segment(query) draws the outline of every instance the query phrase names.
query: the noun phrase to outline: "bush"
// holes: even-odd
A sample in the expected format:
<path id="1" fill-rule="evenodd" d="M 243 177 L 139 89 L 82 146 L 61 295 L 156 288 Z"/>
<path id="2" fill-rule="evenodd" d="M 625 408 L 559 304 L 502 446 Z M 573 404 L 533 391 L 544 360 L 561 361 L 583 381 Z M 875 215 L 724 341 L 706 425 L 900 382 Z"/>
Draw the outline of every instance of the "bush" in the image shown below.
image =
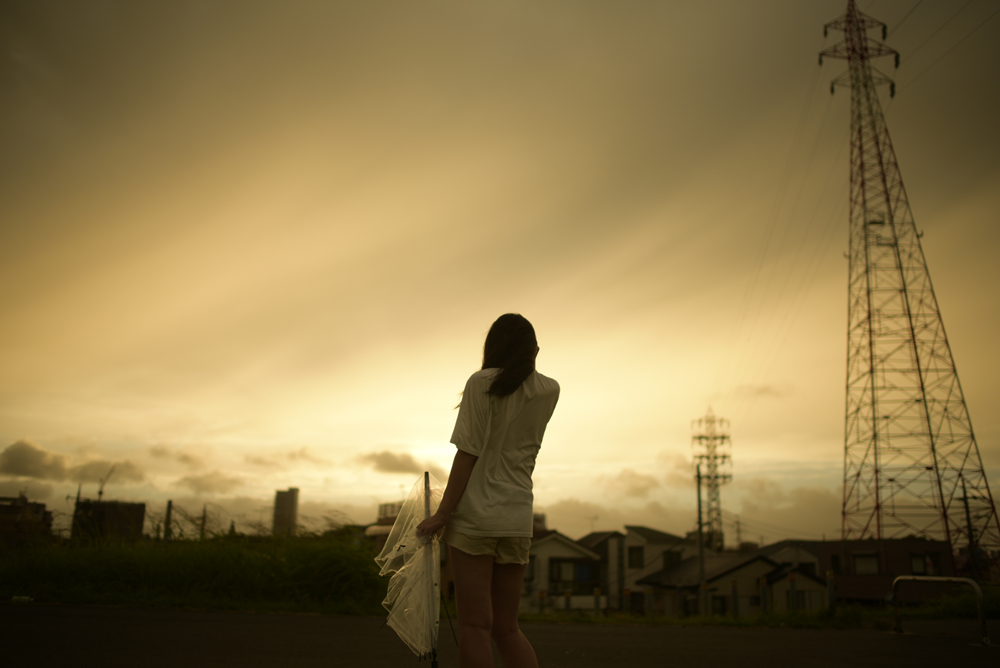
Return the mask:
<path id="1" fill-rule="evenodd" d="M 918 607 L 910 609 L 904 609 L 904 613 L 908 616 L 940 619 L 947 618 L 974 618 L 978 616 L 978 607 L 976 594 L 969 588 L 962 588 L 954 593 L 931 600 Z M 993 619 L 1000 618 L 1000 586 L 983 585 L 984 607 L 986 616 Z"/>
<path id="2" fill-rule="evenodd" d="M 29 596 L 41 602 L 88 603 L 354 614 L 380 614 L 387 583 L 379 577 L 372 547 L 348 537 L 261 539 L 241 537 L 196 541 L 122 543 L 37 545 L 0 553 L 0 597 Z"/>

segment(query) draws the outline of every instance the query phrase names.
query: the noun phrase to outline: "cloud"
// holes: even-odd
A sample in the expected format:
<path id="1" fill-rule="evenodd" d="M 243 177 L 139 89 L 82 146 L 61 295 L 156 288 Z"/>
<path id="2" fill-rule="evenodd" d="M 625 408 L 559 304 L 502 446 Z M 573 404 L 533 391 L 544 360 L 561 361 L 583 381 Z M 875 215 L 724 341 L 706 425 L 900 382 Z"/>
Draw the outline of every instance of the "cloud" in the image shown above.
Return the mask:
<path id="1" fill-rule="evenodd" d="M 643 505 L 634 507 L 615 507 L 568 497 L 551 504 L 536 506 L 536 512 L 545 513 L 548 528 L 555 529 L 572 538 L 577 539 L 593 531 L 618 531 L 625 533 L 624 525 L 640 525 L 680 535 L 696 527 L 696 511 L 693 503 L 689 506 L 665 506 L 658 502 L 649 502 Z"/>
<path id="2" fill-rule="evenodd" d="M 240 477 L 230 476 L 218 471 L 213 471 L 199 475 L 192 475 L 186 476 L 177 481 L 177 485 L 187 487 L 197 494 L 209 494 L 226 493 L 238 488 L 243 485 L 243 481 Z"/>
<path id="3" fill-rule="evenodd" d="M 68 458 L 64 455 L 51 452 L 31 442 L 22 440 L 7 447 L 0 455 L 0 473 L 42 480 L 63 481 L 68 479 L 74 482 L 99 482 L 107 476 L 114 466 L 113 478 L 115 482 L 141 482 L 145 477 L 144 471 L 137 465 L 128 460 L 113 462 L 106 460 L 92 460 L 70 467 Z"/>
<path id="4" fill-rule="evenodd" d="M 75 482 L 99 482 L 105 479 L 112 480 L 116 483 L 125 482 L 140 482 L 144 480 L 145 475 L 142 469 L 127 459 L 120 462 L 111 462 L 103 460 L 94 460 L 71 468 L 69 472 L 69 478 Z"/>
<path id="5" fill-rule="evenodd" d="M 245 455 L 243 460 L 247 463 L 252 465 L 270 469 L 282 469 L 285 467 L 275 460 L 260 456 L 252 455 Z"/>
<path id="6" fill-rule="evenodd" d="M 376 471 L 393 474 L 421 474 L 427 470 L 440 481 L 446 480 L 447 476 L 441 468 L 432 464 L 421 465 L 409 454 L 405 453 L 399 454 L 388 451 L 383 451 L 358 457 L 359 461 L 371 465 Z"/>
<path id="7" fill-rule="evenodd" d="M 605 488 L 616 494 L 627 497 L 646 497 L 652 489 L 660 485 L 656 478 L 650 475 L 638 473 L 630 469 L 624 469 L 616 476 L 603 476 L 599 478 Z"/>
<path id="8" fill-rule="evenodd" d="M 165 459 L 172 459 L 190 468 L 195 469 L 204 468 L 205 463 L 202 458 L 182 450 L 173 450 L 165 446 L 159 445 L 153 446 L 149 449 L 151 455 L 156 458 Z"/>
<path id="9" fill-rule="evenodd" d="M 807 487 L 803 486 L 787 489 L 770 480 L 758 477 L 742 481 L 739 488 L 741 526 L 744 536 L 754 541 L 762 534 L 767 542 L 788 538 L 818 539 L 822 537 L 833 538 L 839 536 L 842 498 L 839 492 L 825 487 Z M 727 535 L 733 529 L 727 526 Z M 723 506 L 728 505 L 724 497 Z"/>
<path id="10" fill-rule="evenodd" d="M 677 452 L 665 451 L 658 454 L 657 461 L 663 464 L 667 470 L 664 479 L 666 486 L 672 488 L 685 488 L 690 489 L 695 486 L 695 468 L 690 456 L 685 456 Z"/>
<path id="11" fill-rule="evenodd" d="M 37 445 L 25 440 L 20 440 L 7 447 L 0 455 L 0 473 L 39 479 L 59 481 L 65 480 L 68 474 L 67 458 L 63 455 L 49 452 Z"/>
<path id="12" fill-rule="evenodd" d="M 53 485 L 36 481 L 6 480 L 0 481 L 0 496 L 9 497 L 16 497 L 23 492 L 27 496 L 28 500 L 33 502 L 46 500 L 51 498 L 54 491 Z"/>
<path id="13" fill-rule="evenodd" d="M 299 464 L 305 463 L 317 466 L 329 466 L 331 462 L 310 452 L 305 446 L 295 450 L 285 450 L 273 452 L 269 455 L 244 455 L 244 461 L 249 464 L 263 468 L 278 469 L 288 469 L 288 463 Z"/>
<path id="14" fill-rule="evenodd" d="M 317 457 L 309 452 L 305 446 L 297 450 L 287 453 L 287 458 L 295 462 L 301 461 L 321 465 L 326 465 L 330 463 L 327 460 Z"/>
<path id="15" fill-rule="evenodd" d="M 784 388 L 766 384 L 757 385 L 751 384 L 741 384 L 735 388 L 734 395 L 741 398 L 783 398 L 791 394 L 791 389 L 787 387 Z"/>

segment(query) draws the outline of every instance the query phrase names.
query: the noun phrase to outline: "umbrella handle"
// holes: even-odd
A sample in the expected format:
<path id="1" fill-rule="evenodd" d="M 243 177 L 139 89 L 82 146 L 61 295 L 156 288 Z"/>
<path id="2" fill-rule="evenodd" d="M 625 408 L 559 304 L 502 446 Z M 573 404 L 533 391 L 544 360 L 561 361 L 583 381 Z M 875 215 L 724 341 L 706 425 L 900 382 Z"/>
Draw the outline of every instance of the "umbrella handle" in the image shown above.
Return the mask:
<path id="1" fill-rule="evenodd" d="M 425 518 L 426 519 L 430 517 L 430 495 L 429 472 L 425 471 L 424 476 L 424 496 Z"/>
<path id="2" fill-rule="evenodd" d="M 431 559 L 429 558 L 425 561 L 427 569 L 427 575 L 429 582 L 428 594 L 431 598 L 431 603 L 428 607 L 428 610 L 432 610 L 439 594 L 433 587 L 433 568 L 437 565 L 431 563 Z M 430 518 L 430 499 L 431 493 L 429 479 L 429 472 L 425 470 L 424 477 L 424 496 L 425 518 Z M 424 549 L 426 549 L 430 551 L 428 556 L 433 555 L 433 546 L 434 536 L 429 535 Z M 437 668 L 437 660 L 436 647 L 432 642 L 432 668 Z M 433 626 L 437 620 L 429 620 Z"/>

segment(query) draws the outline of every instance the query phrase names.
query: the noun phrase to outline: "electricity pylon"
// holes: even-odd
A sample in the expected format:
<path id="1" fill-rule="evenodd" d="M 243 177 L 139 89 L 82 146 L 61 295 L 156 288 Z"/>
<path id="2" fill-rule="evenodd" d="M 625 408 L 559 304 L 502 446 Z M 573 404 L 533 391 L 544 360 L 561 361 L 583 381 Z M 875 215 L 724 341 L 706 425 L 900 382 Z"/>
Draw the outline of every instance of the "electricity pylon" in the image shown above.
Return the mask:
<path id="1" fill-rule="evenodd" d="M 731 455 L 724 451 L 732 447 L 730 437 L 724 430 L 729 425 L 728 420 L 716 418 L 710 407 L 705 417 L 692 421 L 692 428 L 701 432 L 693 434 L 692 445 L 696 450 L 695 461 L 701 465 L 700 482 L 705 482 L 707 489 L 707 506 L 706 510 L 707 542 L 709 548 L 718 552 L 724 549 L 720 492 L 720 486 L 732 479 L 732 475 L 719 473 L 719 468 L 731 461 Z"/>
<path id="2" fill-rule="evenodd" d="M 843 539 L 896 538 L 914 535 L 950 542 L 959 567 L 972 575 L 986 575 L 986 559 L 1000 550 L 1000 526 L 920 242 L 875 86 L 889 83 L 891 96 L 895 92 L 892 80 L 872 67 L 870 58 L 892 55 L 898 67 L 899 53 L 866 35 L 870 29 L 881 27 L 884 40 L 886 25 L 864 14 L 849 0 L 846 14 L 823 28 L 844 31 L 844 40 L 820 53 L 820 65 L 824 56 L 848 60 L 848 71 L 832 80 L 831 93 L 838 84 L 851 87 L 851 144 L 848 339 L 842 532 Z"/>

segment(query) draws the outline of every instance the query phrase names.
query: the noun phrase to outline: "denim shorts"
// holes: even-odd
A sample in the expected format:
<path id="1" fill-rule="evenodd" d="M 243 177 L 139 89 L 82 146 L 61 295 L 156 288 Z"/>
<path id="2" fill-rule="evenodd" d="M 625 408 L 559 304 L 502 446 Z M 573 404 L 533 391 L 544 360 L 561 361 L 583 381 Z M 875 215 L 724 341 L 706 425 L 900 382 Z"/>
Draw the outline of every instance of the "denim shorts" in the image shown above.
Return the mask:
<path id="1" fill-rule="evenodd" d="M 529 564 L 530 537 L 513 537 L 509 536 L 497 537 L 490 537 L 470 536 L 454 530 L 449 526 L 444 532 L 444 540 L 450 546 L 467 554 L 478 556 L 490 555 L 494 557 L 495 563 L 500 564 Z"/>

